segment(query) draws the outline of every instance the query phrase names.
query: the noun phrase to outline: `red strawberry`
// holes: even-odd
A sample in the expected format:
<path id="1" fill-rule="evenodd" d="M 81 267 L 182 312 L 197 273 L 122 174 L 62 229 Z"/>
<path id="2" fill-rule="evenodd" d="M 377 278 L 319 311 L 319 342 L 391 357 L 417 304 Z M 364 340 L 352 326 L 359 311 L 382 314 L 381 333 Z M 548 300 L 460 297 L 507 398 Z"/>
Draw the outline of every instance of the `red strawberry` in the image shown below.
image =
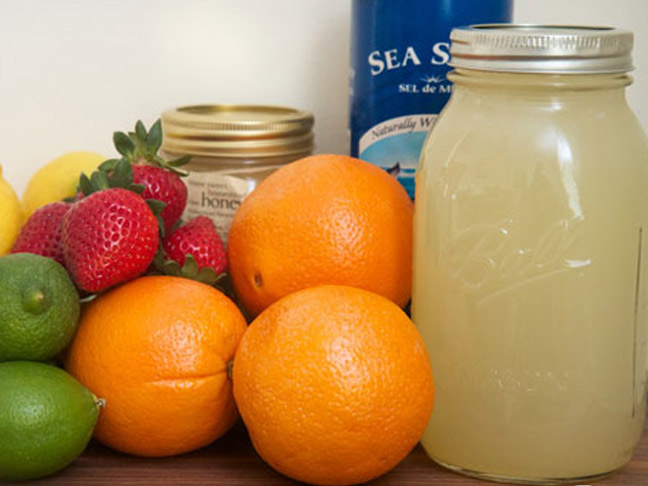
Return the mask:
<path id="1" fill-rule="evenodd" d="M 97 292 L 140 275 L 146 270 L 153 259 L 159 243 L 157 219 L 143 198 L 134 192 L 120 188 L 112 188 L 95 192 L 74 203 L 64 218 L 62 232 L 64 260 L 67 268 L 78 287 L 88 292 Z"/>
<path id="2" fill-rule="evenodd" d="M 55 202 L 42 207 L 33 213 L 26 222 L 15 242 L 11 251 L 13 253 L 32 253 L 51 258 L 64 266 L 64 263 L 61 230 L 63 218 L 71 207 L 71 204 L 62 202 Z"/>
<path id="3" fill-rule="evenodd" d="M 164 168 L 145 165 L 132 165 L 133 179 L 133 183 L 143 185 L 145 188 L 141 195 L 145 199 L 155 199 L 164 202 L 166 205 L 161 214 L 167 234 L 171 231 L 175 223 L 178 221 L 184 210 L 187 202 L 187 189 L 184 183 L 178 175 Z"/>
<path id="4" fill-rule="evenodd" d="M 163 239 L 162 246 L 167 256 L 176 262 L 182 267 L 188 254 L 192 255 L 200 270 L 205 267 L 212 268 L 217 275 L 223 272 L 227 265 L 226 251 L 214 224 L 208 217 L 200 216 L 175 229 L 170 235 Z"/>
<path id="5" fill-rule="evenodd" d="M 119 160 L 123 160 L 132 164 L 133 182 L 144 187 L 142 195 L 145 199 L 153 199 L 163 202 L 167 205 L 161 213 L 167 235 L 171 231 L 174 225 L 179 219 L 187 204 L 187 189 L 179 176 L 187 176 L 186 172 L 179 168 L 189 162 L 190 156 L 183 156 L 173 160 L 165 160 L 158 153 L 162 143 L 162 130 L 161 121 L 157 120 L 148 131 L 142 121 L 137 121 L 134 132 L 115 132 L 112 137 L 115 146 L 122 159 L 112 159 L 104 163 L 101 168 L 108 173 L 115 167 Z"/>

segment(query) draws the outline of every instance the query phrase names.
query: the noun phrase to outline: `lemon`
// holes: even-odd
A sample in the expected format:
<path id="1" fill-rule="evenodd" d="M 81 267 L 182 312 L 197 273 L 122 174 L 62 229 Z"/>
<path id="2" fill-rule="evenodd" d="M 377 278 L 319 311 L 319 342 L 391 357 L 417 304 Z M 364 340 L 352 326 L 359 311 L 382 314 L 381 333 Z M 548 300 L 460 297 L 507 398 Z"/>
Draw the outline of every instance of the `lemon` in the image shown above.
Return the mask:
<path id="1" fill-rule="evenodd" d="M 64 468 L 80 455 L 90 440 L 98 418 L 101 401 L 70 375 L 61 369 L 40 363 L 24 361 L 0 363 L 0 481 L 22 481 L 43 477 Z"/>
<path id="2" fill-rule="evenodd" d="M 80 312 L 80 306 L 78 294 L 68 274 L 63 267 L 52 259 L 29 253 L 18 253 L 0 257 L 0 361 L 19 360 L 45 361 L 54 357 L 65 348 L 74 335 Z"/>
<path id="3" fill-rule="evenodd" d="M 0 256 L 9 252 L 13 243 L 19 232 L 22 223 L 23 217 L 21 206 L 19 201 L 13 189 L 2 177 L 2 168 L 0 165 Z"/>
<path id="4" fill-rule="evenodd" d="M 22 204 L 27 217 L 40 207 L 75 195 L 81 173 L 88 175 L 94 171 L 99 164 L 107 158 L 99 154 L 90 152 L 79 151 L 67 153 L 51 161 L 42 167 L 31 177 L 23 194 Z"/>

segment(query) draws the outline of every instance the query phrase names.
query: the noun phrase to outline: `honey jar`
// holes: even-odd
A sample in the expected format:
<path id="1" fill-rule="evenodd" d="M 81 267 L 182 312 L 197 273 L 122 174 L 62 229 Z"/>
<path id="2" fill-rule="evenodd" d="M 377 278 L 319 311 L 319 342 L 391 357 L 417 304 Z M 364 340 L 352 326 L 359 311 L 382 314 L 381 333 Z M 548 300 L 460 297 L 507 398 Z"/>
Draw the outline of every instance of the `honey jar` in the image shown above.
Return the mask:
<path id="1" fill-rule="evenodd" d="M 250 105 L 193 105 L 166 110 L 162 115 L 163 139 L 162 156 L 170 159 L 185 155 L 192 156 L 190 163 L 185 167 L 190 173 L 184 180 L 188 190 L 188 202 L 182 218 L 188 220 L 203 215 L 212 218 L 224 242 L 234 214 L 245 197 L 266 177 L 283 165 L 311 154 L 314 146 L 312 129 L 314 121 L 311 113 L 287 107 Z"/>

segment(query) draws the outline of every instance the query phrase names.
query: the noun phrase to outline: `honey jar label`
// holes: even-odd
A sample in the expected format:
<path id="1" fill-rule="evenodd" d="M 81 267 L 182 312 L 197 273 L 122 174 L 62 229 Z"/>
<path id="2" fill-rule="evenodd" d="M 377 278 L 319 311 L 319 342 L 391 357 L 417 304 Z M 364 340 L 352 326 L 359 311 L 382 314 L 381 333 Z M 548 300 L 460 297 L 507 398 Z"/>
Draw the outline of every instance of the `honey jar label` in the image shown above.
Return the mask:
<path id="1" fill-rule="evenodd" d="M 243 200 L 254 188 L 254 182 L 234 176 L 218 174 L 211 172 L 192 172 L 184 180 L 188 190 L 187 205 L 183 214 L 183 220 L 187 221 L 198 216 L 207 216 L 213 221 L 224 243 L 226 243 L 229 230 L 234 214 Z"/>

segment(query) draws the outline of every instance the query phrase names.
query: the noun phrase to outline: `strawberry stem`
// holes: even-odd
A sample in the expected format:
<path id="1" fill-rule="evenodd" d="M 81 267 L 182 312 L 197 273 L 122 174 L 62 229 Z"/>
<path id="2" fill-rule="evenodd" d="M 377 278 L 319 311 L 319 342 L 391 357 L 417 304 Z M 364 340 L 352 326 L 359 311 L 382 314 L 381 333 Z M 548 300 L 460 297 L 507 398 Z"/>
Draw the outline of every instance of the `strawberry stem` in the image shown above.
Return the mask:
<path id="1" fill-rule="evenodd" d="M 157 154 L 162 146 L 163 134 L 161 121 L 159 118 L 151 127 L 148 131 L 142 121 L 138 120 L 135 126 L 135 131 L 126 133 L 122 132 L 114 132 L 113 139 L 116 149 L 122 156 L 122 158 L 132 164 L 147 164 L 168 170 L 180 176 L 185 176 L 189 173 L 179 168 L 185 165 L 191 160 L 191 156 L 185 155 L 170 161 L 165 160 Z"/>

